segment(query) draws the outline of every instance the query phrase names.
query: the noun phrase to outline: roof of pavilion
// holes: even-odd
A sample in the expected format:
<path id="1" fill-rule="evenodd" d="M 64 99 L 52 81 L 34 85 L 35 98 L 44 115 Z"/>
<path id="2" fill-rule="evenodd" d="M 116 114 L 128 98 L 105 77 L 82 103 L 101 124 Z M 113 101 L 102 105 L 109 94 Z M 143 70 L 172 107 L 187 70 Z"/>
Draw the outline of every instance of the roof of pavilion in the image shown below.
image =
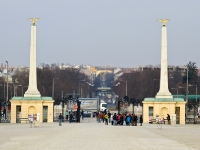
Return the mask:
<path id="1" fill-rule="evenodd" d="M 200 95 L 188 95 L 188 100 L 193 100 L 200 99 Z M 173 98 L 181 98 L 186 99 L 186 95 L 173 95 Z"/>

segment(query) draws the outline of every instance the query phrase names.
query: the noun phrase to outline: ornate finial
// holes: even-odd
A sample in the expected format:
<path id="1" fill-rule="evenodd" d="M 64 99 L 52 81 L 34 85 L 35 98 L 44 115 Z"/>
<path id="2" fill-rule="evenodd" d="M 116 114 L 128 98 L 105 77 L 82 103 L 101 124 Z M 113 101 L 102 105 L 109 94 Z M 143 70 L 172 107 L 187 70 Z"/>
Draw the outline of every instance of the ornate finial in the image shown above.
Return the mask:
<path id="1" fill-rule="evenodd" d="M 157 21 L 162 22 L 162 26 L 165 26 L 167 24 L 165 23 L 171 20 L 168 19 L 160 19 Z"/>
<path id="2" fill-rule="evenodd" d="M 32 25 L 35 25 L 36 21 L 40 19 L 41 18 L 29 18 L 27 19 L 32 21 Z"/>

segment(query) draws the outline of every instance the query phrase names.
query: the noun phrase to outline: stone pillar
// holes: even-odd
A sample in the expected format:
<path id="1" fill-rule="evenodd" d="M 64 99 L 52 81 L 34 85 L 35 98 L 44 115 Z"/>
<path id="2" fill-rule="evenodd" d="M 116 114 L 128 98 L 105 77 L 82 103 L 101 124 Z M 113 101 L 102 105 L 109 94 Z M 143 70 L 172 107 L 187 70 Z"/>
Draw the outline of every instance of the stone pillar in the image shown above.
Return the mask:
<path id="1" fill-rule="evenodd" d="M 40 18 L 30 18 L 31 21 L 32 19 L 31 33 L 31 37 L 30 54 L 30 62 L 29 79 L 29 83 L 28 90 L 25 92 L 24 97 L 41 97 L 40 93 L 37 88 L 37 76 L 36 59 L 36 27 L 35 22 Z"/>
<path id="2" fill-rule="evenodd" d="M 172 98 L 172 94 L 169 92 L 168 85 L 168 68 L 167 51 L 167 28 L 165 24 L 168 20 L 158 20 L 163 23 L 162 27 L 161 44 L 161 60 L 160 77 L 160 87 L 159 91 L 156 96 L 156 98 Z"/>
<path id="3" fill-rule="evenodd" d="M 17 117 L 16 110 L 16 103 L 12 102 L 14 103 L 11 103 L 11 109 L 12 107 L 11 112 L 10 119 L 10 123 L 16 123 L 16 115 Z"/>

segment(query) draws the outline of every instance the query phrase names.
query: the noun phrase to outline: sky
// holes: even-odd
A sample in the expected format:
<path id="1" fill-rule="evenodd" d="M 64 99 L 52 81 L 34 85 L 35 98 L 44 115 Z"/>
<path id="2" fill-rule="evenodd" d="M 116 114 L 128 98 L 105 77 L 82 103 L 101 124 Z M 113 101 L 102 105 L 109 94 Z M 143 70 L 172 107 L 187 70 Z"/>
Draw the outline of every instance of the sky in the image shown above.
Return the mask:
<path id="1" fill-rule="evenodd" d="M 43 63 L 47 64 L 60 63 L 76 65 L 78 64 L 98 66 L 132 67 L 151 65 L 160 65 L 161 39 L 161 23 L 156 20 L 161 19 L 171 19 L 167 24 L 168 60 L 168 65 L 181 66 L 185 65 L 190 61 L 195 62 L 199 68 L 200 62 L 199 56 L 200 52 L 200 8 L 200 1 L 196 0 L 193 1 L 189 0 L 50 0 L 16 0 L 0 0 L 0 16 L 1 20 L 0 27 L 0 63 L 5 64 L 5 60 L 9 62 L 9 66 L 19 67 L 20 66 L 29 66 L 30 38 L 31 21 L 26 19 L 33 17 L 42 18 L 37 21 L 37 65 Z"/>

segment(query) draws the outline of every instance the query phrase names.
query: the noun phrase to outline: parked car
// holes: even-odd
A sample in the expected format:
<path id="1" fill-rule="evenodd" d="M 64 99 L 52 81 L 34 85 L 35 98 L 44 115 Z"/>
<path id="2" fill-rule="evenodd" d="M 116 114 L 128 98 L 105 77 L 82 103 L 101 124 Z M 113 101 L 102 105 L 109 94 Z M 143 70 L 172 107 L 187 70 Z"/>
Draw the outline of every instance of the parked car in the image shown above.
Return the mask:
<path id="1" fill-rule="evenodd" d="M 91 111 L 84 111 L 83 116 L 86 117 L 91 117 Z"/>

